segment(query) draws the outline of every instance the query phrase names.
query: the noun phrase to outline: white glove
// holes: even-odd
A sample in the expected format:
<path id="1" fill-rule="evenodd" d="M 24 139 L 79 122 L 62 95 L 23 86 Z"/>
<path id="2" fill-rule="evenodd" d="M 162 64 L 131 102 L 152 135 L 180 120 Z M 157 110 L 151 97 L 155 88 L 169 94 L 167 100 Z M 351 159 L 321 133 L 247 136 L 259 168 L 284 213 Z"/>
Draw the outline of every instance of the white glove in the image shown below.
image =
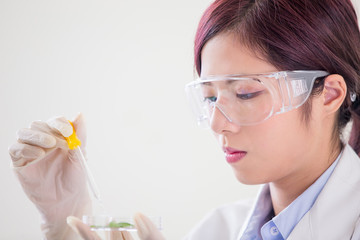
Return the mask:
<path id="1" fill-rule="evenodd" d="M 134 217 L 134 222 L 137 229 L 137 234 L 141 240 L 166 240 L 151 220 L 141 213 L 137 213 Z M 85 240 L 101 240 L 101 238 L 94 232 L 90 230 L 90 228 L 79 219 L 70 215 L 67 219 L 68 225 Z M 112 232 L 109 240 L 134 240 L 129 232 L 123 231 L 125 232 Z"/>
<path id="2" fill-rule="evenodd" d="M 67 143 L 64 138 L 70 136 L 73 132 L 71 124 L 64 117 L 52 118 L 46 122 L 36 121 L 31 124 L 30 128 L 20 129 L 17 133 L 17 143 L 10 146 L 9 151 L 13 163 L 14 171 L 20 182 L 24 191 L 31 201 L 35 204 L 41 215 L 41 228 L 45 239 L 52 239 L 65 240 L 78 239 L 78 236 L 66 225 L 66 217 L 72 215 L 80 217 L 84 214 L 91 214 L 91 202 L 87 188 L 85 175 L 79 162 L 69 149 Z M 73 124 L 78 136 L 82 143 L 81 147 L 84 153 L 85 142 L 86 138 L 84 122 L 80 113 L 73 122 Z"/>

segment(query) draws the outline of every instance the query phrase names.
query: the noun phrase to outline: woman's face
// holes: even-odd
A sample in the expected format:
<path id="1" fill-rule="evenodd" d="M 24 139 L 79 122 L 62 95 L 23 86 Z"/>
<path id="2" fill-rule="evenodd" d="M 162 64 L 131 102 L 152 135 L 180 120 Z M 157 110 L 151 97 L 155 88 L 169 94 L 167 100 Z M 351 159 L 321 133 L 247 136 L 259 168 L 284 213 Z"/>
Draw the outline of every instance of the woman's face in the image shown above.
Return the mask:
<path id="1" fill-rule="evenodd" d="M 290 178 L 297 178 L 301 179 L 304 173 L 307 173 L 313 164 L 311 156 L 317 151 L 315 142 L 320 139 L 313 136 L 319 136 L 316 121 L 311 120 L 307 125 L 302 119 L 301 107 L 286 113 L 277 115 L 257 125 L 249 126 L 240 126 L 230 122 L 226 118 L 216 107 L 214 111 L 211 124 L 211 128 L 219 142 L 224 150 L 226 159 L 233 169 L 238 180 L 246 184 L 256 184 L 269 182 L 286 181 Z M 201 77 L 213 75 L 244 74 L 251 74 L 275 72 L 280 71 L 267 62 L 256 56 L 253 51 L 249 50 L 230 34 L 220 34 L 207 42 L 202 51 L 201 57 L 202 61 Z M 316 118 L 316 114 L 311 116 Z"/>

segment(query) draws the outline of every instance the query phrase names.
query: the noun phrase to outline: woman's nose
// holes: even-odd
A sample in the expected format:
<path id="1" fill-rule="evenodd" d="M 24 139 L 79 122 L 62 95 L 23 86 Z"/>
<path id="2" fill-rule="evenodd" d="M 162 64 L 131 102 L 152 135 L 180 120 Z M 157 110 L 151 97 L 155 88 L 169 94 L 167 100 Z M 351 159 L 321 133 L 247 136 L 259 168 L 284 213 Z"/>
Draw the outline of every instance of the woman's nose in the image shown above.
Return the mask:
<path id="1" fill-rule="evenodd" d="M 225 132 L 234 132 L 238 131 L 239 127 L 239 125 L 233 122 L 233 121 L 229 115 L 225 112 L 223 107 L 217 103 L 216 102 L 213 106 L 212 114 L 210 118 L 210 126 L 212 130 L 213 131 L 218 134 L 221 134 Z"/>

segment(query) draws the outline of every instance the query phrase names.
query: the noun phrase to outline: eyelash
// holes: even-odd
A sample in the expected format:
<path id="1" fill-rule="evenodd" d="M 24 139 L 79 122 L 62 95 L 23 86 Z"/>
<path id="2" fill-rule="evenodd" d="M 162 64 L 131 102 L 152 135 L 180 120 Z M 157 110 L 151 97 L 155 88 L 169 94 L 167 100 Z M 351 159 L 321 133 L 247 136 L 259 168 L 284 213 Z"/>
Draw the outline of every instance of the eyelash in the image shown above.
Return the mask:
<path id="1" fill-rule="evenodd" d="M 243 94 L 237 94 L 237 97 L 241 99 L 242 100 L 248 100 L 258 96 L 259 95 L 264 91 L 257 91 L 255 92 Z"/>
<path id="2" fill-rule="evenodd" d="M 212 96 L 210 97 L 206 97 L 205 96 L 204 101 L 215 102 L 216 102 L 217 98 L 218 97 Z"/>
<path id="3" fill-rule="evenodd" d="M 253 93 L 240 94 L 236 94 L 236 97 L 240 99 L 241 100 L 248 100 L 258 96 L 259 95 L 263 92 L 262 89 L 261 91 L 251 92 Z M 217 98 L 218 97 L 212 96 L 210 97 L 206 97 L 205 96 L 204 101 L 215 102 L 216 102 Z"/>

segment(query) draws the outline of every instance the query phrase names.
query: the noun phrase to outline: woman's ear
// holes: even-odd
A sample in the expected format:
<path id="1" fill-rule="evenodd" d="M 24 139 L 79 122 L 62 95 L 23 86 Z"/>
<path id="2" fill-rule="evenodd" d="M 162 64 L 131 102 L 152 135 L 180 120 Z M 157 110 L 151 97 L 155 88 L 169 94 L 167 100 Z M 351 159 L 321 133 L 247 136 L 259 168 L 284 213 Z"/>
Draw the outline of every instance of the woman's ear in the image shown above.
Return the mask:
<path id="1" fill-rule="evenodd" d="M 325 78 L 324 87 L 323 93 L 324 99 L 323 105 L 327 113 L 333 113 L 337 111 L 341 106 L 346 96 L 347 90 L 346 82 L 345 82 L 343 77 L 341 75 L 335 74 L 331 74 L 333 75 L 330 75 Z"/>

